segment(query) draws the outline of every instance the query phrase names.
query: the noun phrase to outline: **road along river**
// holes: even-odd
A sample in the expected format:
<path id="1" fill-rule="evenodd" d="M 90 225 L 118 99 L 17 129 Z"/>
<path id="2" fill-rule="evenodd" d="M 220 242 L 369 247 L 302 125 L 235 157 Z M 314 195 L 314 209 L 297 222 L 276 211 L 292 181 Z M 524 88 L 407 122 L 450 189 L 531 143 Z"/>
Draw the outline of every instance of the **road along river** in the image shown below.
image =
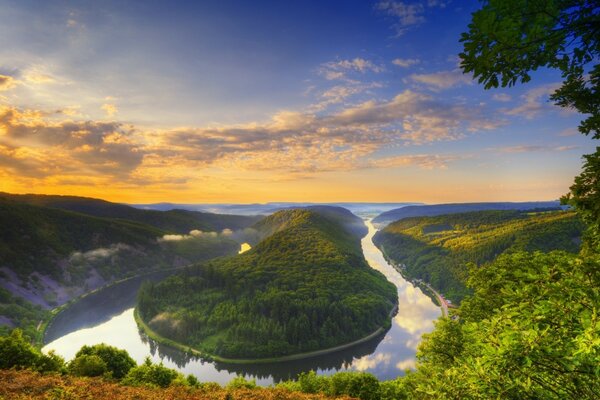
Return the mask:
<path id="1" fill-rule="evenodd" d="M 87 296 L 58 315 L 47 330 L 43 351 L 54 350 L 68 360 L 72 359 L 80 346 L 105 343 L 124 349 L 140 364 L 148 355 L 154 362 L 163 362 L 165 366 L 196 376 L 202 381 L 213 381 L 225 384 L 237 375 L 256 379 L 258 384 L 267 385 L 284 379 L 295 378 L 300 372 L 315 370 L 319 373 L 328 374 L 343 370 L 353 370 L 371 372 L 381 379 L 392 379 L 414 366 L 416 349 L 422 334 L 432 330 L 434 321 L 441 313 L 440 309 L 419 289 L 404 279 L 392 266 L 387 263 L 379 249 L 373 244 L 372 239 L 376 230 L 368 219 L 369 234 L 362 239 L 363 252 L 371 267 L 380 271 L 398 288 L 399 305 L 397 314 L 393 318 L 391 328 L 373 339 L 355 346 L 333 353 L 301 360 L 268 364 L 229 364 L 199 359 L 183 352 L 157 343 L 139 331 L 133 316 L 136 294 L 142 282 L 149 279 L 158 281 L 169 274 L 164 272 L 144 277 L 136 278 L 117 284 Z"/>

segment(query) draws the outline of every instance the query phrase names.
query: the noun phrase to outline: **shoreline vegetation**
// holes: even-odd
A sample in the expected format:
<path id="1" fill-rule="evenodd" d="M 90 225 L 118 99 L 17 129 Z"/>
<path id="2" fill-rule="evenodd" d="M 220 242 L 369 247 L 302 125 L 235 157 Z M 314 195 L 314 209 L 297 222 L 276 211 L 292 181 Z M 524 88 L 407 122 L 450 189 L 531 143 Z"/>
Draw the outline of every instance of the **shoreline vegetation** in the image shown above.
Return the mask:
<path id="1" fill-rule="evenodd" d="M 42 320 L 38 326 L 39 338 L 34 338 L 34 345 L 40 348 L 46 345 L 46 333 L 58 315 L 64 312 L 77 303 L 91 295 L 93 295 L 105 290 L 133 279 L 139 278 L 163 272 L 175 272 L 188 267 L 187 265 L 185 266 L 163 269 L 158 269 L 140 274 L 116 280 L 94 289 L 75 297 L 63 304 L 48 311 L 49 312 L 49 316 L 47 320 Z"/>
<path id="2" fill-rule="evenodd" d="M 390 325 L 391 320 L 388 320 L 386 326 L 381 326 L 373 332 L 366 336 L 351 342 L 329 348 L 307 352 L 276 357 L 252 359 L 237 359 L 222 357 L 217 355 L 206 353 L 192 347 L 165 337 L 152 330 L 139 314 L 137 306 L 134 310 L 134 317 L 139 329 L 151 339 L 157 342 L 200 357 L 212 361 L 233 364 L 261 364 L 283 362 L 300 360 L 319 356 L 329 354 L 350 348 L 369 341 L 386 332 Z M 398 304 L 396 304 L 389 314 L 390 319 L 398 312 Z"/>
<path id="3" fill-rule="evenodd" d="M 403 269 L 397 265 L 397 263 L 388 256 L 383 246 L 379 247 L 376 246 L 382 253 L 386 261 L 390 265 L 408 282 L 414 286 L 422 289 L 423 293 L 432 300 L 434 304 L 440 308 L 442 313 L 441 317 L 446 317 L 450 315 L 449 310 L 452 307 L 442 300 L 444 300 L 443 294 L 439 293 L 430 285 L 427 282 L 414 280 L 407 276 L 403 273 Z"/>
<path id="4" fill-rule="evenodd" d="M 397 288 L 380 273 L 369 266 L 360 248 L 361 233 L 353 228 L 363 221 L 346 210 L 333 207 L 322 207 L 317 210 L 307 209 L 287 209 L 273 214 L 254 226 L 263 238 L 256 246 L 242 254 L 189 268 L 184 273 L 155 284 L 145 284 L 139 292 L 137 309 L 140 317 L 152 331 L 163 337 L 226 362 L 239 363 L 269 362 L 301 358 L 323 354 L 324 349 L 344 349 L 346 344 L 374 337 L 381 327 L 389 326 L 390 313 L 397 303 Z"/>

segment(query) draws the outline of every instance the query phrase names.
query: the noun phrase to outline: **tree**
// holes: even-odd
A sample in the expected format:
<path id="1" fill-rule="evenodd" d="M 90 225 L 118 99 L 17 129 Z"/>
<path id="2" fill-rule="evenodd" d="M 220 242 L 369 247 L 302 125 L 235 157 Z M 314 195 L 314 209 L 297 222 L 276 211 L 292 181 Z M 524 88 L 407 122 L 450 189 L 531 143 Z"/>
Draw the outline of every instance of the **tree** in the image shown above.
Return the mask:
<path id="1" fill-rule="evenodd" d="M 69 363 L 69 372 L 76 376 L 86 376 L 91 377 L 103 375 L 107 370 L 107 364 L 97 355 L 84 354 L 79 355 Z"/>
<path id="2" fill-rule="evenodd" d="M 91 346 L 85 345 L 77 352 L 76 357 L 77 358 L 84 355 L 91 355 L 98 356 L 105 364 L 107 371 L 111 373 L 113 378 L 120 379 L 127 375 L 130 369 L 136 366 L 135 362 L 126 351 L 103 343 Z"/>
<path id="3" fill-rule="evenodd" d="M 551 99 L 559 106 L 575 109 L 586 116 L 579 127 L 581 133 L 600 140 L 600 66 L 598 62 L 600 55 L 600 5 L 597 0 L 486 0 L 481 9 L 474 13 L 468 32 L 461 34 L 464 50 L 460 55 L 462 68 L 465 73 L 472 73 L 486 89 L 511 86 L 531 80 L 530 72 L 545 67 L 559 70 L 563 78 L 562 85 L 552 94 Z M 589 224 L 600 227 L 600 183 L 598 179 L 600 172 L 600 147 L 596 153 L 585 158 L 583 172 L 563 200 L 576 207 Z"/>
<path id="4" fill-rule="evenodd" d="M 0 337 L 0 368 L 7 369 L 15 367 L 20 368 L 31 368 L 35 366 L 40 356 L 39 352 L 35 349 L 23 335 L 22 331 L 19 329 L 14 329 L 9 336 L 4 337 Z"/>
<path id="5" fill-rule="evenodd" d="M 413 384 L 413 398 L 532 398 L 555 399 L 594 399 L 600 397 L 600 370 L 597 363 L 600 358 L 600 322 L 598 315 L 600 300 L 600 273 L 598 257 L 582 258 L 562 252 L 542 253 L 518 253 L 501 255 L 490 267 L 475 269 L 469 282 L 474 288 L 474 295 L 463 302 L 458 310 L 459 320 L 441 319 L 433 332 L 424 336 L 417 355 L 419 360 L 418 371 L 408 376 L 407 384 Z"/>

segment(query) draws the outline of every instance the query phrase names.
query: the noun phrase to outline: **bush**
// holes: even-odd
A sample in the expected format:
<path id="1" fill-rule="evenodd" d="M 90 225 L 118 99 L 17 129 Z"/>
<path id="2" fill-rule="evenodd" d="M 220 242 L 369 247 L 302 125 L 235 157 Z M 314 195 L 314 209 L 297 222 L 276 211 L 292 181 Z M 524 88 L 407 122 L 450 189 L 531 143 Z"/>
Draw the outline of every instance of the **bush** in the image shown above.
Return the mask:
<path id="1" fill-rule="evenodd" d="M 298 382 L 300 386 L 300 390 L 305 393 L 329 393 L 330 382 L 330 378 L 325 377 L 317 375 L 316 372 L 311 370 L 310 372 L 306 373 L 301 373 L 298 377 Z"/>
<path id="2" fill-rule="evenodd" d="M 107 369 L 107 372 L 111 373 L 113 378 L 120 379 L 126 376 L 130 369 L 136 366 L 135 362 L 126 351 L 103 343 L 91 346 L 84 345 L 77 353 L 76 357 L 83 355 L 95 355 L 102 359 L 106 365 Z"/>
<path id="3" fill-rule="evenodd" d="M 148 356 L 142 365 L 131 368 L 126 376 L 122 381 L 123 384 L 134 386 L 169 387 L 176 379 L 180 382 L 185 382 L 186 380 L 183 375 L 174 370 L 164 367 L 162 363 L 158 364 L 153 364 Z"/>
<path id="4" fill-rule="evenodd" d="M 107 365 L 99 356 L 95 355 L 90 355 L 84 354 L 78 356 L 70 362 L 69 367 L 69 372 L 74 375 L 79 376 L 86 376 L 91 377 L 98 376 L 102 375 L 107 372 Z"/>
<path id="5" fill-rule="evenodd" d="M 23 335 L 21 329 L 14 329 L 9 336 L 4 337 L 0 337 L 0 368 L 7 369 L 15 367 L 18 368 L 34 368 L 41 355 L 39 351 L 33 347 Z"/>
<path id="6" fill-rule="evenodd" d="M 52 349 L 48 354 L 40 354 L 40 355 L 36 363 L 35 369 L 40 372 L 66 372 L 65 363 L 64 358 L 56 354 Z"/>
<path id="7" fill-rule="evenodd" d="M 253 378 L 253 380 L 247 380 L 242 376 L 238 375 L 227 384 L 226 388 L 229 389 L 253 389 L 257 387 L 256 382 Z"/>
<path id="8" fill-rule="evenodd" d="M 406 386 L 407 379 L 401 377 L 394 380 L 384 381 L 380 382 L 380 400 L 403 400 L 408 399 L 409 392 Z"/>
<path id="9" fill-rule="evenodd" d="M 342 372 L 334 374 L 331 378 L 330 391 L 328 394 L 337 396 L 342 395 L 346 395 L 364 400 L 379 400 L 380 396 L 380 385 L 378 379 L 372 374 L 361 372 Z"/>

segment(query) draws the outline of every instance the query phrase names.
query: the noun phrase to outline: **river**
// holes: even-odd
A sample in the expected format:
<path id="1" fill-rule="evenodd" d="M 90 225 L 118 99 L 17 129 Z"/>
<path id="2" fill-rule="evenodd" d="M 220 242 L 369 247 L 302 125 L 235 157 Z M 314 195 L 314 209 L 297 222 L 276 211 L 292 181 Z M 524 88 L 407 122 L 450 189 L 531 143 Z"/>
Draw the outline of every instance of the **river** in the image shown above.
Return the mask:
<path id="1" fill-rule="evenodd" d="M 141 278 L 137 278 L 115 285 L 86 297 L 57 316 L 47 331 L 43 351 L 53 350 L 70 361 L 81 346 L 105 343 L 124 349 L 140 364 L 146 357 L 187 374 L 193 374 L 202 381 L 214 381 L 224 385 L 237 375 L 243 375 L 265 386 L 284 379 L 294 378 L 302 371 L 315 370 L 319 373 L 328 374 L 343 370 L 351 370 L 371 372 L 381 380 L 392 379 L 415 365 L 416 349 L 422 334 L 433 330 L 433 322 L 441 313 L 440 309 L 419 289 L 408 282 L 390 265 L 386 262 L 382 254 L 372 241 L 376 230 L 369 220 L 365 220 L 369 232 L 362 240 L 363 252 L 371 267 L 380 271 L 398 288 L 399 307 L 389 330 L 378 337 L 354 347 L 326 355 L 302 360 L 269 364 L 237 365 L 206 361 L 192 357 L 178 350 L 156 343 L 139 331 L 133 316 L 136 292 L 144 279 L 160 280 L 168 274 L 164 272 Z"/>

